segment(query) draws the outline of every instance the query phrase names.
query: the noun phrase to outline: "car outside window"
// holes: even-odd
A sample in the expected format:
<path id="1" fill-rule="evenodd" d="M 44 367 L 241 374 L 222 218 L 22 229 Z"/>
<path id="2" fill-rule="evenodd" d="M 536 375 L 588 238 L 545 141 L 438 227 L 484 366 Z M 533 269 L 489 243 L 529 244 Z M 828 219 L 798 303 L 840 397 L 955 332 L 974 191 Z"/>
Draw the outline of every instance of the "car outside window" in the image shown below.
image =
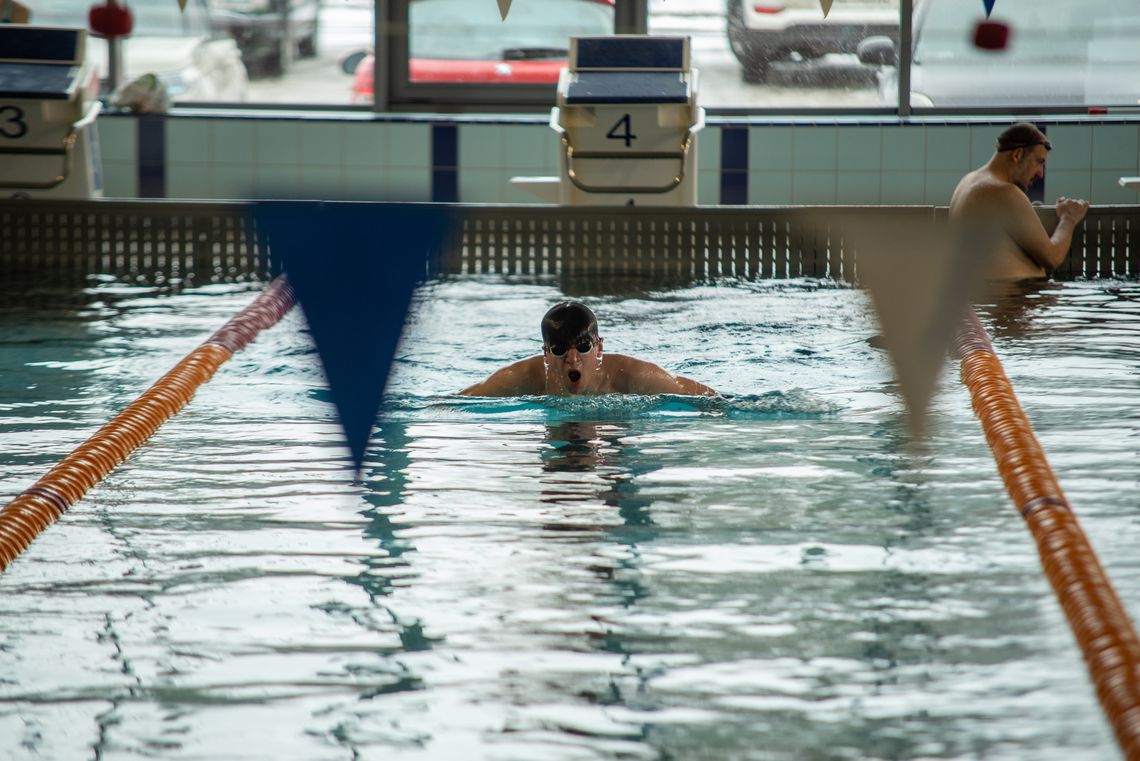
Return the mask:
<path id="1" fill-rule="evenodd" d="M 413 82 L 556 82 L 559 70 L 565 66 L 570 36 L 612 34 L 614 26 L 613 0 L 526 0 L 513 3 L 506 19 L 502 20 L 496 3 L 486 0 L 413 0 L 409 6 L 409 79 Z"/>

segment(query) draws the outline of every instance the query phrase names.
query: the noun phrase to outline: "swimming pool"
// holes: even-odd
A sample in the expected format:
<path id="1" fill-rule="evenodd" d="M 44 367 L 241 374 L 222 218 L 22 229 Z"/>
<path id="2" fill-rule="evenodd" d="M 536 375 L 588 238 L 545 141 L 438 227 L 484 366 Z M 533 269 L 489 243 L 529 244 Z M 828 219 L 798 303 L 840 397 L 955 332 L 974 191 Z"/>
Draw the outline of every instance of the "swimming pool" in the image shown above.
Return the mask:
<path id="1" fill-rule="evenodd" d="M 931 439 L 921 450 L 910 447 L 885 358 L 864 340 L 874 332 L 862 293 L 823 281 L 724 281 L 668 288 L 637 280 L 584 284 L 535 278 L 487 276 L 437 279 L 420 291 L 361 480 L 353 483 L 302 319 L 296 312 L 224 366 L 187 407 L 0 576 L 0 756 L 17 758 L 419 758 L 1102 759 L 1118 755 L 1069 630 L 1043 575 L 1023 521 L 1010 506 L 964 389 L 948 371 L 934 406 Z M 1052 284 L 982 311 L 998 352 L 1065 490 L 1126 605 L 1140 605 L 1140 489 L 1140 283 L 1105 280 Z M 253 298 L 254 285 L 214 285 L 170 293 L 94 278 L 83 291 L 0 285 L 1 498 L 19 492 Z M 462 400 L 452 392 L 504 363 L 537 350 L 537 321 L 548 304 L 565 296 L 585 299 L 598 313 L 607 350 L 643 356 L 723 390 L 728 399 Z"/>

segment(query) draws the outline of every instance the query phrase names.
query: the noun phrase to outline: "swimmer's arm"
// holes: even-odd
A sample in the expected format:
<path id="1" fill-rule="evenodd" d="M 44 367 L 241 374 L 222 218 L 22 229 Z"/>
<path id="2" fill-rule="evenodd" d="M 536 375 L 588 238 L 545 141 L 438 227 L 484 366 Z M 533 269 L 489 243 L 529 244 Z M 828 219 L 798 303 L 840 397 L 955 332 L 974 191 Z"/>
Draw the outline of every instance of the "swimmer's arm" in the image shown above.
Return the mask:
<path id="1" fill-rule="evenodd" d="M 718 395 L 716 390 L 695 380 L 679 375 L 675 375 L 652 363 L 639 360 L 632 360 L 637 364 L 626 373 L 628 381 L 626 391 L 632 393 L 651 395 L 651 394 L 702 395 Z"/>
<path id="2" fill-rule="evenodd" d="M 536 381 L 535 368 L 536 359 L 541 364 L 541 355 L 514 363 L 495 372 L 485 380 L 462 390 L 458 394 L 469 396 L 515 396 L 540 394 L 543 390 L 541 366 Z"/>
<path id="3" fill-rule="evenodd" d="M 1057 202 L 1058 222 L 1052 234 L 1047 234 L 1038 214 L 1026 196 L 1018 189 L 1011 187 L 1007 191 L 1012 201 L 1012 218 L 1010 226 L 1010 234 L 1014 241 L 1033 261 L 1046 270 L 1051 272 L 1061 265 L 1067 257 L 1076 225 L 1084 218 L 1088 203 L 1061 199 Z"/>

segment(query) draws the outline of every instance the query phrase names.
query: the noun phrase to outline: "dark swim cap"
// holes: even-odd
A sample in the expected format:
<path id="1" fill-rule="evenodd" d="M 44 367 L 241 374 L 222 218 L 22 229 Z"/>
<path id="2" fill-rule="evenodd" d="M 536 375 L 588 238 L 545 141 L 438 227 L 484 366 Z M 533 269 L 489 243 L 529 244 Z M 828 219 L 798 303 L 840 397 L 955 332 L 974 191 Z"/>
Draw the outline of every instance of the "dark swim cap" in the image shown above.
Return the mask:
<path id="1" fill-rule="evenodd" d="M 1039 145 L 1044 146 L 1047 151 L 1051 151 L 1052 145 L 1043 132 L 1034 125 L 1026 122 L 1020 122 L 1009 127 L 998 136 L 996 148 L 998 152 L 1010 151 L 1019 148 L 1027 148 Z"/>
<path id="2" fill-rule="evenodd" d="M 566 301 L 557 304 L 550 308 L 542 319 L 541 330 L 544 343 L 548 345 L 572 345 L 585 336 L 596 340 L 598 328 L 596 317 L 590 309 L 580 302 Z"/>

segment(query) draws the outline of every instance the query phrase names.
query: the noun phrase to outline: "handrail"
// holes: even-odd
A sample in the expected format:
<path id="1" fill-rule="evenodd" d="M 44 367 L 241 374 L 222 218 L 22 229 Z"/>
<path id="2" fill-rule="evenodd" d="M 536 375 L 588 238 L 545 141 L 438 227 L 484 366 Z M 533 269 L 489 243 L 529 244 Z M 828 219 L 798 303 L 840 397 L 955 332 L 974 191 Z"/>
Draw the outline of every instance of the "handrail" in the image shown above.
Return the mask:
<path id="1" fill-rule="evenodd" d="M 255 339 L 259 332 L 277 323 L 294 305 L 296 297 L 283 275 L 268 285 L 256 299 L 157 381 L 146 391 L 36 482 L 0 509 L 0 574 L 49 525 L 56 520 L 156 431 L 162 424 L 185 406 L 199 387 L 211 378 L 219 366 Z"/>
<path id="2" fill-rule="evenodd" d="M 1101 704 L 1124 755 L 1130 761 L 1140 761 L 1140 637 L 1071 508 L 1053 472 L 982 325 L 971 308 L 967 314 L 953 345 L 963 381 L 970 391 L 974 411 L 979 418 L 1008 493 L 1035 539 L 1043 567 L 1077 640 Z"/>

